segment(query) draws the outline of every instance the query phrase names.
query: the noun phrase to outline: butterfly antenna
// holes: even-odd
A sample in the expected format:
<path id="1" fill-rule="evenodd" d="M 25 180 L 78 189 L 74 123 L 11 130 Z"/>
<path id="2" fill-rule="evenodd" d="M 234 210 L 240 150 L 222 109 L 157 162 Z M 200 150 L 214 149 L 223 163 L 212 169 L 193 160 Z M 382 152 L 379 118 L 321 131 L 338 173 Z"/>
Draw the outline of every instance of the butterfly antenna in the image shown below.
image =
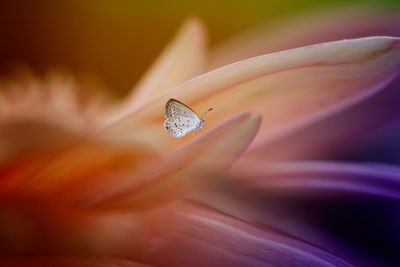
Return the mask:
<path id="1" fill-rule="evenodd" d="M 208 110 L 201 115 L 201 118 L 205 118 L 203 117 L 209 112 L 213 110 L 213 108 L 209 108 Z"/>

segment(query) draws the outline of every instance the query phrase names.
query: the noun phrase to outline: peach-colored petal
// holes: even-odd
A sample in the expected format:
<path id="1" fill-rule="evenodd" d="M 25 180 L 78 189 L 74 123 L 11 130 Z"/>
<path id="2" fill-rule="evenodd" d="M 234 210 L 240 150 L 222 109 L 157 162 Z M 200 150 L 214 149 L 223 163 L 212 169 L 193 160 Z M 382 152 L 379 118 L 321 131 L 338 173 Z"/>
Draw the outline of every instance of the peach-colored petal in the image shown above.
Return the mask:
<path id="1" fill-rule="evenodd" d="M 319 9 L 311 10 L 276 21 L 269 22 L 255 27 L 237 35 L 223 42 L 212 49 L 210 59 L 209 69 L 213 69 L 228 64 L 251 57 L 318 43 L 338 40 L 364 37 L 385 35 L 390 36 L 398 36 L 400 33 L 400 21 L 396 13 L 375 9 L 377 8 L 362 6 L 352 6 L 354 7 L 343 9 Z"/>
<path id="2" fill-rule="evenodd" d="M 0 120 L 27 119 L 39 119 L 52 120 L 69 127 L 73 127 L 79 129 L 90 130 L 103 123 L 101 115 L 107 111 L 107 107 L 112 103 L 110 95 L 106 97 L 105 89 L 100 86 L 94 85 L 94 79 L 83 78 L 79 79 L 74 76 L 69 72 L 57 70 L 49 70 L 44 77 L 39 77 L 33 73 L 30 69 L 20 68 L 9 79 L 4 78 L 0 79 Z"/>
<path id="3" fill-rule="evenodd" d="M 143 182 L 138 187 L 138 180 L 134 180 L 128 176 L 113 180 L 113 184 L 106 187 L 108 197 L 100 201 L 100 204 L 108 207 L 143 208 L 158 206 L 163 203 L 182 197 L 186 196 L 195 189 L 200 189 L 199 186 L 202 180 L 224 171 L 227 167 L 231 165 L 250 143 L 257 133 L 260 123 L 260 116 L 253 117 L 248 114 L 242 114 L 233 118 L 218 126 L 204 135 L 182 146 L 178 149 L 167 154 L 159 160 L 152 162 L 135 175 Z"/>
<path id="4" fill-rule="evenodd" d="M 260 123 L 260 117 L 252 117 L 247 113 L 232 119 L 176 151 L 162 155 L 158 154 L 145 144 L 124 143 L 120 144 L 88 140 L 80 140 L 68 145 L 35 153 L 1 166 L 0 194 L 15 199 L 32 199 L 44 205 L 52 205 L 80 207 L 88 207 L 93 205 L 110 206 L 121 206 L 129 208 L 145 208 L 149 206 L 158 206 L 168 201 L 185 196 L 193 190 L 198 183 L 199 179 L 223 170 L 239 156 L 255 136 Z"/>
<path id="5" fill-rule="evenodd" d="M 19 117 L 0 120 L 0 164 L 3 165 L 11 160 L 15 160 L 18 158 L 27 156 L 38 151 L 43 151 L 57 147 L 62 147 L 77 141 L 83 137 L 84 133 L 78 131 L 63 124 L 62 122 L 36 118 L 25 118 Z"/>
<path id="6" fill-rule="evenodd" d="M 68 206 L 83 205 L 80 201 L 87 198 L 86 194 L 79 195 L 78 192 L 91 192 L 91 187 L 104 180 L 111 179 L 123 172 L 128 172 L 132 173 L 143 164 L 153 161 L 158 156 L 156 152 L 145 144 L 135 143 L 125 143 L 119 144 L 83 138 L 59 144 L 38 149 L 1 165 L 0 196 L 6 196 L 15 199 L 31 199 L 44 205 L 59 205 L 63 204 Z"/>
<path id="7" fill-rule="evenodd" d="M 204 71 L 205 59 L 205 31 L 200 20 L 193 18 L 186 21 L 176 36 L 163 52 L 138 84 L 132 91 L 128 97 L 121 112 L 127 112 L 132 111 L 158 97 L 170 89 L 194 77 Z"/>
<path id="8" fill-rule="evenodd" d="M 280 135 L 284 132 L 300 127 L 339 111 L 369 96 L 386 84 L 396 75 L 399 69 L 400 55 L 400 43 L 398 38 L 388 37 L 370 37 L 319 44 L 262 56 L 235 63 L 200 76 L 175 88 L 148 105 L 110 126 L 126 130 L 136 127 L 144 127 L 152 123 L 161 126 L 164 119 L 163 112 L 163 107 L 168 98 L 173 97 L 200 111 L 213 107 L 213 111 L 207 115 L 206 124 L 213 126 L 225 118 L 242 111 L 249 111 L 262 114 L 263 120 L 261 127 L 261 136 L 255 140 L 267 140 Z M 171 139 L 160 129 L 159 135 L 172 145 Z"/>

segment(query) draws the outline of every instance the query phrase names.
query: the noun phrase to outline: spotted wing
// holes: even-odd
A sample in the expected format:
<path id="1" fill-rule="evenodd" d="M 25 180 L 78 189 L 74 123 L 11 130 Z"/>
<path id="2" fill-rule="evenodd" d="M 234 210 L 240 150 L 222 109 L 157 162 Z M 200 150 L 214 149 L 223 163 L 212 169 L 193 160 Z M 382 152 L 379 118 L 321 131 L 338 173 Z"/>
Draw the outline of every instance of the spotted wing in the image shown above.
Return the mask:
<path id="1" fill-rule="evenodd" d="M 184 136 L 194 130 L 196 130 L 199 124 L 200 120 L 194 111 L 184 104 L 177 100 L 173 99 L 169 99 L 166 104 L 164 112 L 165 112 L 166 121 L 164 123 L 164 127 L 166 132 L 170 135 L 174 137 L 179 138 Z"/>

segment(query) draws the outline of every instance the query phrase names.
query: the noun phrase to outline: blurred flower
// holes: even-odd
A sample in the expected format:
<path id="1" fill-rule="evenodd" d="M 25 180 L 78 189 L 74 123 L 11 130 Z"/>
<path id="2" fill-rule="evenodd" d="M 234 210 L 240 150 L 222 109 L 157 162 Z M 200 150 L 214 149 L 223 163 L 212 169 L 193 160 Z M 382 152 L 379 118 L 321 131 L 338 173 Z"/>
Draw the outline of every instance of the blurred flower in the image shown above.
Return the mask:
<path id="1" fill-rule="evenodd" d="M 3 265 L 68 266 L 143 266 L 147 265 L 190 266 L 347 266 L 385 261 L 384 254 L 365 255 L 380 245 L 358 246 L 357 237 L 351 238 L 343 222 L 352 217 L 349 209 L 342 219 L 337 207 L 321 211 L 314 207 L 307 215 L 311 203 L 325 203 L 327 198 L 334 202 L 346 193 L 348 207 L 359 196 L 398 201 L 400 186 L 398 167 L 315 161 L 348 151 L 350 137 L 370 134 L 373 128 L 395 122 L 398 118 L 378 109 L 390 109 L 390 114 L 400 112 L 396 102 L 379 93 L 398 75 L 400 63 L 400 39 L 393 37 L 370 37 L 329 42 L 258 56 L 253 44 L 258 44 L 269 53 L 280 47 L 281 33 L 261 41 L 266 35 L 259 29 L 255 35 L 229 42 L 214 51 L 211 60 L 207 61 L 204 29 L 199 21 L 192 19 L 186 22 L 175 38 L 144 77 L 122 103 L 80 85 L 71 76 L 52 73 L 46 79 L 31 78 L 3 83 L 0 129 L 0 199 L 0 244 Z M 174 139 L 165 134 L 162 129 L 164 103 L 171 97 L 181 100 L 200 112 L 214 106 L 213 115 L 207 118 L 208 131 L 203 136 Z M 358 25 L 353 23 L 354 14 L 349 12 L 342 26 L 345 38 L 355 37 L 364 27 L 364 19 L 370 22 L 382 15 L 366 14 Z M 328 21 L 321 19 L 320 27 L 314 27 L 313 42 L 326 41 L 325 36 L 336 38 L 338 30 L 322 26 Z M 380 26 L 398 30 L 399 22 L 386 16 Z M 302 42 L 293 37 L 283 48 L 291 48 Z M 206 70 L 229 63 L 233 60 L 243 60 L 203 74 Z M 335 228 L 322 222 L 326 218 L 341 225 Z M 364 35 L 380 35 L 380 30 L 362 31 Z"/>

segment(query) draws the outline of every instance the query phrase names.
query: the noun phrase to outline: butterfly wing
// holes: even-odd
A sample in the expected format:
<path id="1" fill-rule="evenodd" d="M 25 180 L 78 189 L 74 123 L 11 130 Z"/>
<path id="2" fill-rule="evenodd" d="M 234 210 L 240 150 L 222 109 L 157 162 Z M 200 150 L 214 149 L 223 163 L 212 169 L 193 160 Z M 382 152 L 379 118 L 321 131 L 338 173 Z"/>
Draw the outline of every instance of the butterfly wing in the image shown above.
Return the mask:
<path id="1" fill-rule="evenodd" d="M 166 104 L 164 112 L 165 112 L 166 121 L 164 123 L 164 127 L 166 132 L 170 135 L 174 137 L 179 138 L 184 136 L 197 128 L 200 122 L 199 118 L 195 112 L 187 106 L 179 101 L 174 99 L 169 99 Z"/>

